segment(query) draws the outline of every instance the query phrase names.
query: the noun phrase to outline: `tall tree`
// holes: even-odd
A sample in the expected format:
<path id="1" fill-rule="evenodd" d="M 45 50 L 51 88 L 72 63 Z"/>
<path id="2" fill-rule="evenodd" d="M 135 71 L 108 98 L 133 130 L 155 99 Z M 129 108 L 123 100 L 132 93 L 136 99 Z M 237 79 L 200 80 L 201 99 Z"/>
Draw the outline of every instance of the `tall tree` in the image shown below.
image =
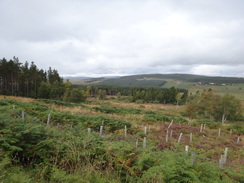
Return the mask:
<path id="1" fill-rule="evenodd" d="M 63 80 L 59 75 L 58 71 L 54 69 L 53 70 L 50 66 L 49 69 L 47 73 L 48 81 L 48 82 L 52 84 L 56 81 L 61 82 L 63 82 Z"/>
<path id="2" fill-rule="evenodd" d="M 52 85 L 50 93 L 50 98 L 52 99 L 61 100 L 64 94 L 65 90 L 65 85 L 63 83 L 56 80 Z"/>
<path id="3" fill-rule="evenodd" d="M 30 65 L 27 60 L 24 64 L 20 63 L 18 57 L 14 57 L 8 61 L 6 58 L 0 59 L 0 94 L 11 95 L 15 95 L 27 97 L 37 97 L 41 95 L 38 92 L 40 85 L 41 87 L 41 91 L 44 85 L 42 82 L 48 82 L 53 85 L 52 96 L 54 98 L 60 98 L 64 91 L 63 86 L 63 79 L 59 75 L 57 70 L 49 68 L 48 73 L 42 69 L 40 71 L 37 67 L 33 61 Z M 50 98 L 50 96 L 52 95 L 48 94 Z M 47 98 L 47 95 L 44 96 Z M 42 83 L 42 87 L 41 84 Z"/>
<path id="4" fill-rule="evenodd" d="M 42 81 L 39 88 L 38 89 L 38 97 L 41 98 L 49 99 L 50 97 L 51 90 L 51 86 L 50 83 Z"/>

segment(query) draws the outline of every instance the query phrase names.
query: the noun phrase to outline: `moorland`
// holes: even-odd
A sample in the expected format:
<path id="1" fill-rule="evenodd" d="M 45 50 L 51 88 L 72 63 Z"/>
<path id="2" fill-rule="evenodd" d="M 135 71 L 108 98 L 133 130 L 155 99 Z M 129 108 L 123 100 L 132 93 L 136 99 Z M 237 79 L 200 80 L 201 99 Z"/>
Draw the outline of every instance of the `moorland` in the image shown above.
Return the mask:
<path id="1" fill-rule="evenodd" d="M 155 75 L 131 76 L 121 78 L 84 80 L 77 83 L 72 80 L 65 81 L 59 75 L 57 70 L 51 68 L 47 71 L 39 70 L 34 63 L 21 65 L 15 57 L 13 61 L 0 60 L 0 87 L 0 182 L 119 182 L 141 182 L 145 183 L 166 182 L 244 182 L 244 145 L 243 136 L 244 132 L 243 99 L 243 78 L 208 77 L 187 75 L 173 75 L 169 76 Z"/>

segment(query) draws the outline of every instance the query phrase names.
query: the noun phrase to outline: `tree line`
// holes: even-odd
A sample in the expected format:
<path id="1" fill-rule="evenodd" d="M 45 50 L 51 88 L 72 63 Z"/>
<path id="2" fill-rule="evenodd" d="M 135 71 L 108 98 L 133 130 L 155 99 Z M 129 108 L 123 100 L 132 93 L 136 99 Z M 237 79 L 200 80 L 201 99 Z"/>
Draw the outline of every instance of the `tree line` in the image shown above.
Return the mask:
<path id="1" fill-rule="evenodd" d="M 85 88 L 86 91 L 89 96 L 96 97 L 100 99 L 104 99 L 107 96 L 115 96 L 119 97 L 124 96 L 130 97 L 131 102 L 153 103 L 172 104 L 183 104 L 186 102 L 188 94 L 188 90 L 180 89 L 178 89 L 174 87 L 169 88 L 169 89 L 154 87 L 131 87 L 119 86 L 113 85 L 115 86 L 107 85 L 97 85 L 95 86 L 89 86 Z"/>
<path id="2" fill-rule="evenodd" d="M 68 81 L 64 82 L 62 77 L 61 77 L 56 69 L 52 69 L 51 67 L 46 71 L 42 69 L 38 69 L 34 62 L 29 63 L 28 61 L 21 63 L 17 57 L 13 57 L 13 59 L 7 60 L 6 58 L 0 59 L 0 94 L 3 95 L 21 96 L 25 97 L 40 98 L 60 100 L 71 102 L 79 102 L 85 100 L 84 92 L 79 89 L 73 87 L 73 85 Z"/>
<path id="3" fill-rule="evenodd" d="M 87 97 L 96 97 L 100 99 L 104 99 L 108 95 L 126 96 L 130 96 L 131 102 L 151 102 L 176 104 L 177 103 L 185 103 L 187 96 L 187 90 L 180 90 L 173 87 L 169 89 L 164 89 L 156 87 L 130 87 L 105 85 L 99 86 L 94 86 L 80 87 L 72 85 L 72 83 L 68 81 L 64 81 L 56 69 L 52 69 L 51 67 L 46 71 L 37 67 L 34 62 L 29 63 L 28 61 L 21 63 L 17 57 L 13 57 L 13 59 L 7 60 L 6 58 L 0 59 L 0 95 L 6 95 L 19 96 L 37 98 L 52 99 L 57 100 L 61 100 L 69 102 L 78 102 L 85 101 Z"/>

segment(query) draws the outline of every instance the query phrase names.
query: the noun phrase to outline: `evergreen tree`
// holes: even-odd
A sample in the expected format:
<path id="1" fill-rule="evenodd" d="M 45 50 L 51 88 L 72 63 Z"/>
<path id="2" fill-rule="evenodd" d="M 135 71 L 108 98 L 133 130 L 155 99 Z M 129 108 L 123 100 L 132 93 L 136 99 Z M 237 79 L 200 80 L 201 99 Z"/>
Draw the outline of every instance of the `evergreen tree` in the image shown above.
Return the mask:
<path id="1" fill-rule="evenodd" d="M 71 91 L 70 96 L 70 102 L 78 103 L 80 102 L 84 102 L 86 99 L 85 92 L 77 88 L 73 88 Z"/>
<path id="2" fill-rule="evenodd" d="M 27 60 L 24 64 L 20 63 L 18 57 L 14 57 L 8 61 L 6 58 L 0 59 L 0 94 L 9 95 L 21 96 L 28 97 L 34 97 L 32 98 L 40 97 L 57 99 L 61 99 L 64 92 L 63 79 L 59 75 L 57 70 L 49 68 L 48 73 L 42 69 L 40 71 L 37 67 L 33 61 L 30 65 Z M 48 91 L 52 93 L 47 94 Z M 52 90 L 49 89 L 52 88 Z"/>
<path id="3" fill-rule="evenodd" d="M 38 97 L 41 98 L 49 99 L 50 97 L 51 90 L 51 86 L 50 83 L 46 82 L 43 81 L 40 85 L 40 87 L 38 89 Z"/>
<path id="4" fill-rule="evenodd" d="M 51 86 L 52 86 L 51 89 L 50 94 L 50 98 L 53 99 L 57 100 L 61 100 L 64 94 L 65 90 L 65 85 L 63 83 L 56 80 Z"/>

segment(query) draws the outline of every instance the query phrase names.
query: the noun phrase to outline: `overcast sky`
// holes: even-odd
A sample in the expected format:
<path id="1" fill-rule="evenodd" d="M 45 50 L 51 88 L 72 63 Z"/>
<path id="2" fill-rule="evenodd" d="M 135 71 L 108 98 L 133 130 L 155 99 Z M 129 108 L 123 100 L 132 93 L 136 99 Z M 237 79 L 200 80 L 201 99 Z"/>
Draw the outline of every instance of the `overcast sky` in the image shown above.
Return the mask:
<path id="1" fill-rule="evenodd" d="M 0 0 L 0 57 L 10 59 L 16 55 L 21 62 L 34 61 L 38 68 L 47 70 L 50 66 L 58 70 L 61 75 L 90 76 L 124 75 L 158 73 L 184 73 L 217 76 L 231 76 L 244 77 L 244 0 Z"/>

